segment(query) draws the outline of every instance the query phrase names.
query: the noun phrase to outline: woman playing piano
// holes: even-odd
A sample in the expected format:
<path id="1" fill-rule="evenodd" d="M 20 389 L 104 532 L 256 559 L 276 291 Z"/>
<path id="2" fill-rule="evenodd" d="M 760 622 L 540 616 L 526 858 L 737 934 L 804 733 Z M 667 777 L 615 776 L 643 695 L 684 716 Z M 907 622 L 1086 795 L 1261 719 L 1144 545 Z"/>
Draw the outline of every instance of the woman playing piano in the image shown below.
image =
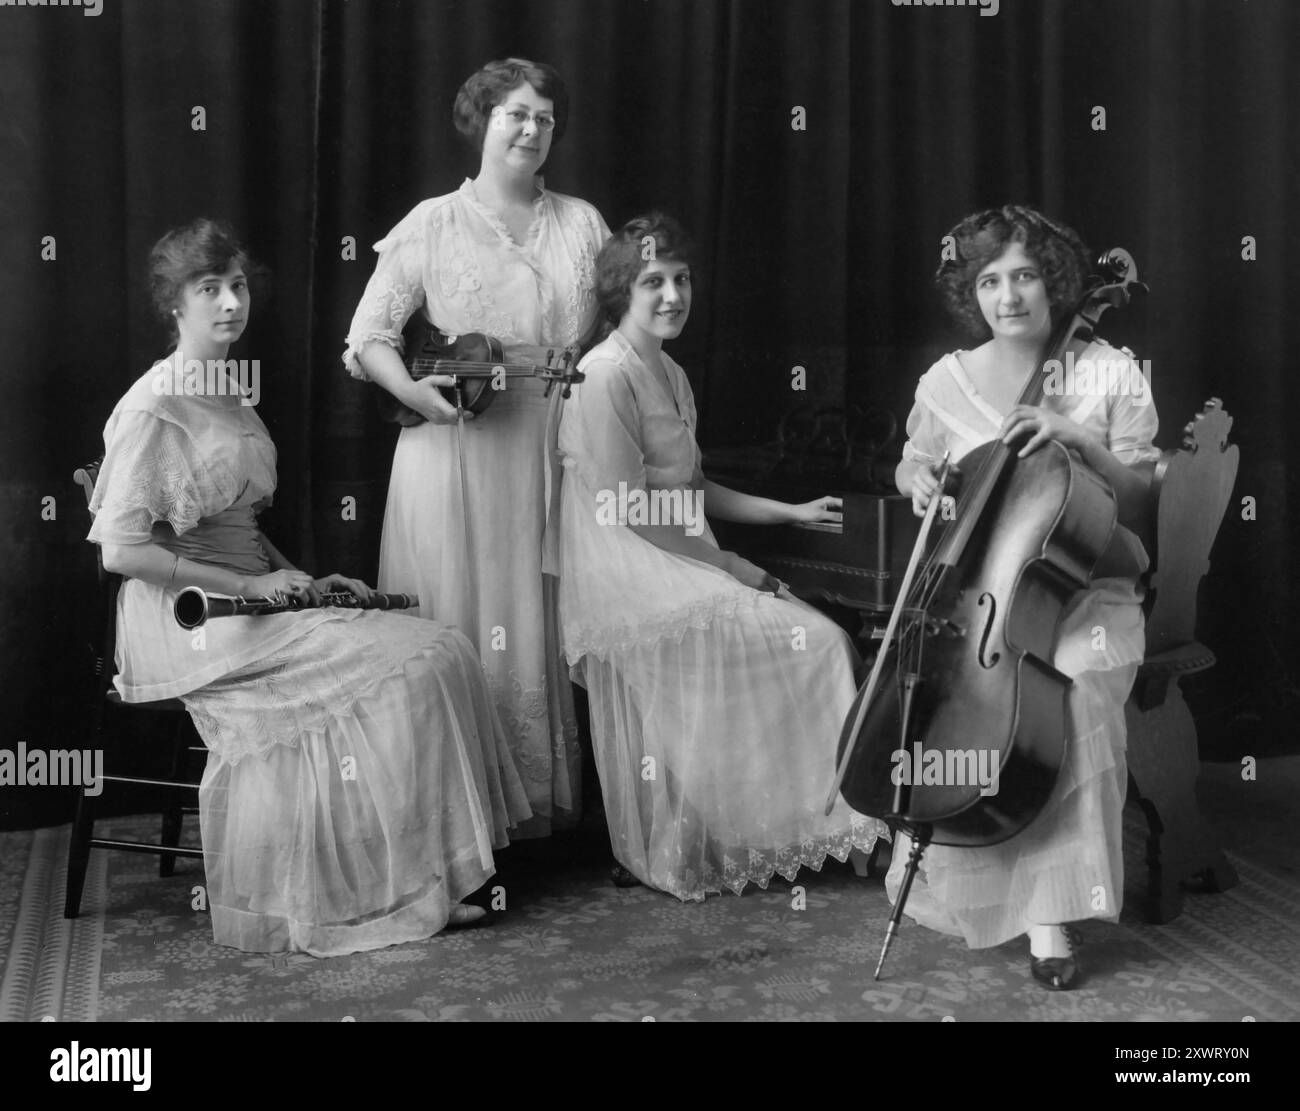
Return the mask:
<path id="1" fill-rule="evenodd" d="M 835 498 L 793 506 L 734 492 L 702 479 L 692 392 L 682 369 L 661 349 L 664 341 L 680 335 L 691 309 L 691 246 L 675 221 L 657 214 L 632 220 L 608 240 L 597 261 L 597 297 L 613 331 L 580 364 L 587 377 L 565 406 L 558 439 L 563 462 L 560 585 L 564 646 L 576 680 L 588 688 L 596 760 L 615 857 L 642 882 L 687 900 L 768 880 L 870 847 L 884 826 L 840 806 L 826 819 L 820 808 L 833 774 L 835 742 L 854 693 L 855 652 L 839 627 L 794 599 L 765 571 L 718 547 L 703 513 L 756 524 L 837 519 Z"/>
<path id="2" fill-rule="evenodd" d="M 1149 484 L 1158 420 L 1149 387 L 1130 355 L 1097 341 L 1074 352 L 1076 364 L 1105 365 L 1112 373 L 1062 378 L 1067 385 L 1037 407 L 1018 406 L 1015 399 L 1038 362 L 1055 317 L 1074 309 L 1089 270 L 1087 253 L 1077 234 L 1026 207 L 1008 206 L 971 215 L 950 232 L 958 258 L 944 261 L 936 278 L 952 316 L 984 343 L 943 356 L 919 382 L 896 481 L 919 515 L 939 492 L 939 462 L 947 452 L 957 464 L 965 453 L 997 436 L 1009 443 L 1024 438 L 1023 456 L 1052 439 L 1075 451 L 1115 490 L 1120 524 L 1096 571 L 1091 588 L 1076 595 L 1062 615 L 1053 665 L 1073 679 L 1068 704 L 1067 758 L 1046 808 L 1025 831 L 1003 844 L 983 849 L 930 846 L 905 910 L 929 927 L 963 936 L 972 948 L 990 947 L 1028 933 L 1033 978 L 1051 990 L 1069 989 L 1078 981 L 1077 933 L 1064 924 L 1094 917 L 1117 921 L 1123 893 L 1121 813 L 1126 785 L 1124 705 L 1144 652 L 1143 620 L 1136 580 L 1148 564 L 1142 545 L 1128 528 L 1138 522 Z M 896 848 L 886 887 L 895 898 L 907 852 L 905 835 Z"/>
<path id="3" fill-rule="evenodd" d="M 564 85 L 552 67 L 515 58 L 487 64 L 464 83 L 455 102 L 454 122 L 479 159 L 479 174 L 452 193 L 421 202 L 376 245 L 379 261 L 352 320 L 344 361 L 350 373 L 376 382 L 428 421 L 402 430 L 394 456 L 383 528 L 379 577 L 380 589 L 420 594 L 422 615 L 460 628 L 476 644 L 536 818 L 511 836 L 539 836 L 576 823 L 579 807 L 579 751 L 571 690 L 560 652 L 553 574 L 543 574 L 549 491 L 558 489 L 558 471 L 552 470 L 555 411 L 539 380 L 511 378 L 485 413 L 458 429 L 456 410 L 442 398 L 432 377 L 414 383 L 402 363 L 402 326 L 418 310 L 446 334 L 485 333 L 518 352 L 523 345 L 560 348 L 584 341 L 595 323 L 594 258 L 609 231 L 597 211 L 583 200 L 546 190 L 538 176 L 552 146 L 564 134 L 568 103 Z"/>
<path id="4" fill-rule="evenodd" d="M 91 540 L 101 545 L 104 567 L 126 577 L 119 594 L 116 683 L 125 701 L 183 700 L 209 751 L 199 795 L 201 836 L 214 937 L 218 943 L 258 952 L 297 950 L 325 957 L 429 937 L 447 925 L 468 925 L 486 912 L 458 902 L 493 874 L 492 848 L 506 845 L 506 828 L 531 814 L 472 646 L 459 631 L 411 616 L 354 609 L 316 609 L 273 616 L 238 616 L 212 621 L 197 634 L 181 630 L 171 614 L 176 593 L 187 586 L 233 596 L 310 595 L 330 588 L 368 595 L 365 584 L 336 575 L 316 579 L 289 563 L 259 530 L 255 515 L 274 493 L 276 453 L 266 428 L 221 364 L 248 322 L 247 255 L 223 226 L 200 220 L 164 235 L 151 254 L 154 301 L 177 341 L 173 354 L 138 379 L 115 407 L 105 429 L 105 454 L 93 493 Z M 172 384 L 196 365 L 205 370 L 177 391 Z"/>

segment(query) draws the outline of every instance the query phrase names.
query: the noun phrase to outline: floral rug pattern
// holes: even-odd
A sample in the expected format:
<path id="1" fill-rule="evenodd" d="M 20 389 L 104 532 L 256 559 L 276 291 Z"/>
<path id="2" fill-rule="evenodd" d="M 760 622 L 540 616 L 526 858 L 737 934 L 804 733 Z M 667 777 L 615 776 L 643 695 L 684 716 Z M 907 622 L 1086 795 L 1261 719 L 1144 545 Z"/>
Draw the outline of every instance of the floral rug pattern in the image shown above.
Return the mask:
<path id="1" fill-rule="evenodd" d="M 517 845 L 502 855 L 498 875 L 480 894 L 484 903 L 506 901 L 485 928 L 445 933 L 428 941 L 327 960 L 300 955 L 253 955 L 214 945 L 199 894 L 201 862 L 182 858 L 172 879 L 158 878 L 156 857 L 95 852 L 81 919 L 69 923 L 61 918 L 65 829 L 0 834 L 0 941 L 7 956 L 0 1011 L 7 1018 L 73 1017 L 152 1021 L 569 1021 L 1133 1020 L 1297 1020 L 1300 1014 L 1300 886 L 1295 877 L 1233 857 L 1242 885 L 1224 894 L 1189 897 L 1183 915 L 1168 925 L 1084 923 L 1086 983 L 1071 993 L 1048 993 L 1031 981 L 1024 941 L 978 952 L 905 921 L 879 982 L 871 978 L 889 912 L 880 878 L 862 880 L 836 862 L 765 890 L 688 904 L 644 888 L 618 889 L 611 884 L 600 830 Z M 138 836 L 143 818 L 101 822 L 118 836 Z M 62 962 L 54 974 L 42 965 L 52 952 Z"/>

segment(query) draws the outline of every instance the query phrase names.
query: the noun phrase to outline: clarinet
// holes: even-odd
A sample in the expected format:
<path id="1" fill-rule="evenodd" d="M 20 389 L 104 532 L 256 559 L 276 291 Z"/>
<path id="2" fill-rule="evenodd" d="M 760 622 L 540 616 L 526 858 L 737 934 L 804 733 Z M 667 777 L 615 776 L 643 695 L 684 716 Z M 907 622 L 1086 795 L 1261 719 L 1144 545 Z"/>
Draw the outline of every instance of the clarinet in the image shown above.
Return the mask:
<path id="1" fill-rule="evenodd" d="M 387 610 L 418 607 L 418 595 L 399 593 L 372 593 L 367 602 L 346 591 L 322 593 L 318 604 L 309 598 L 290 595 L 281 599 L 211 596 L 198 587 L 187 587 L 179 593 L 174 604 L 174 615 L 177 622 L 184 629 L 198 628 L 213 618 L 233 616 L 274 614 L 328 606 L 334 607 Z"/>

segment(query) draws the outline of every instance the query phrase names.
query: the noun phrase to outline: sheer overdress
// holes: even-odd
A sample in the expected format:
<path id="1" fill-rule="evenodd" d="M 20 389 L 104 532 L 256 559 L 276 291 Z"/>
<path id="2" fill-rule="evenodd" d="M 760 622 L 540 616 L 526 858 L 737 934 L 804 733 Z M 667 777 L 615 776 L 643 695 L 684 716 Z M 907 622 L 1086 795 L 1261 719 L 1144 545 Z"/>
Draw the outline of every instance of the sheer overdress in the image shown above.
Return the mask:
<path id="1" fill-rule="evenodd" d="M 180 697 L 210 752 L 198 796 L 206 884 L 215 941 L 255 952 L 297 950 L 328 956 L 426 938 L 445 926 L 452 907 L 494 874 L 492 849 L 507 844 L 507 828 L 530 817 L 529 807 L 472 647 L 458 631 L 410 615 L 341 609 L 215 619 L 192 633 L 179 628 L 171 613 L 176 591 L 128 578 L 119 595 L 116 684 L 127 702 Z M 112 545 L 152 541 L 175 553 L 248 575 L 270 571 L 254 518 L 275 489 L 275 451 L 261 419 L 237 397 L 158 397 L 149 371 L 119 401 L 105 429 L 106 452 L 95 491 L 91 540 Z"/>
<path id="2" fill-rule="evenodd" d="M 691 389 L 680 367 L 665 355 L 671 397 L 617 331 L 588 354 L 582 365 L 587 377 L 565 408 L 558 437 L 564 470 L 561 503 L 560 590 L 565 649 L 576 679 L 587 687 L 591 706 L 593 741 L 613 847 L 618 860 L 646 883 L 685 899 L 767 883 L 775 873 L 791 879 L 802 865 L 819 868 L 828 855 L 844 861 L 853 848 L 868 850 L 884 827 L 839 805 L 828 819 L 821 812 L 833 778 L 835 744 L 854 691 L 855 654 L 846 635 L 833 623 L 803 603 L 754 591 L 711 564 L 664 551 L 619 521 L 620 496 L 626 521 L 637 523 L 636 494 L 676 493 L 657 504 L 680 506 L 681 523 L 716 549 L 712 531 L 698 509 L 703 485 Z"/>
<path id="3" fill-rule="evenodd" d="M 395 449 L 383 526 L 379 588 L 420 594 L 422 615 L 459 628 L 475 645 L 536 816 L 511 836 L 537 836 L 575 823 L 579 809 L 580 754 L 571 691 L 559 645 L 554 577 L 543 572 L 548 514 L 558 485 L 552 451 L 559 397 L 546 398 L 538 380 L 510 378 L 485 413 L 465 424 L 463 435 L 455 426 L 426 423 L 403 429 Z M 520 245 L 466 180 L 458 191 L 420 203 L 376 247 L 380 257 L 350 327 L 344 363 L 354 376 L 365 377 L 356 356 L 372 341 L 402 349 L 402 325 L 419 310 L 446 334 L 485 333 L 506 344 L 565 347 L 586 335 L 594 318 L 594 259 L 609 230 L 592 205 L 539 187 L 529 234 Z M 466 497 L 462 499 L 460 445 L 464 448 Z"/>
<path id="4" fill-rule="evenodd" d="M 1133 533 L 1119 525 L 1102 562 L 1112 572 L 1071 598 L 1059 622 L 1053 665 L 1074 681 L 1067 700 L 1067 755 L 1053 793 L 1043 811 L 1023 832 L 1000 845 L 979 849 L 930 846 L 905 908 L 909 916 L 932 928 L 961 936 L 974 948 L 994 946 L 1025 933 L 1031 925 L 1064 923 L 1095 917 L 1117 921 L 1123 897 L 1121 815 L 1127 782 L 1124 706 L 1144 653 L 1143 617 L 1137 579 L 1147 569 L 1147 555 Z M 1075 366 L 1104 362 L 1113 369 L 1102 380 L 1064 379 L 1066 389 L 1043 402 L 1096 434 L 1125 465 L 1156 460 L 1157 415 L 1150 391 L 1129 353 L 1098 342 L 1085 349 Z M 903 458 L 934 463 L 950 450 L 953 462 L 997 435 L 1005 417 L 979 394 L 962 364 L 959 352 L 946 355 L 921 378 L 908 422 Z M 911 840 L 900 835 L 886 885 L 891 899 L 896 899 Z"/>

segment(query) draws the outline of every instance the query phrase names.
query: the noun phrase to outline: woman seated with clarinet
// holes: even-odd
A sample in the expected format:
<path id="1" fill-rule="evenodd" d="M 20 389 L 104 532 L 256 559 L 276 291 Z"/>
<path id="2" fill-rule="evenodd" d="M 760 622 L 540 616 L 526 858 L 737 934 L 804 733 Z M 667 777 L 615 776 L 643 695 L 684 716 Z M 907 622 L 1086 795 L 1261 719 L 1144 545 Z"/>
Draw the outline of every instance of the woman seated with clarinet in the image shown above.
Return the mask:
<path id="1" fill-rule="evenodd" d="M 943 356 L 920 380 L 895 481 L 920 516 L 939 493 L 944 457 L 955 463 L 983 443 L 1000 439 L 1026 457 L 1052 440 L 1073 451 L 1113 489 L 1119 521 L 1086 589 L 1075 594 L 1060 615 L 1052 665 L 1072 680 L 1067 699 L 1065 760 L 1045 807 L 1022 832 L 990 848 L 930 846 L 904 910 L 924 925 L 963 937 L 972 948 L 991 947 L 1028 933 L 1033 977 L 1050 990 L 1070 989 L 1079 977 L 1078 933 L 1065 925 L 1088 917 L 1117 921 L 1123 894 L 1121 815 L 1127 779 L 1124 706 L 1144 653 L 1144 627 L 1136 579 L 1147 567 L 1147 555 L 1131 528 L 1140 525 L 1149 486 L 1158 416 L 1148 387 L 1130 356 L 1097 341 L 1070 351 L 1078 364 L 1117 366 L 1124 372 L 1104 376 L 1125 389 L 1070 389 L 1071 376 L 1039 406 L 1017 405 L 1022 388 L 1042 357 L 1055 319 L 1071 312 L 1082 294 L 1091 263 L 1078 235 L 1027 207 L 1008 206 L 971 215 L 949 232 L 957 257 L 944 260 L 936 279 L 952 316 L 968 331 L 986 338 L 982 345 Z M 896 899 L 909 847 L 907 835 L 900 835 L 886 887 Z"/>
<path id="2" fill-rule="evenodd" d="M 687 377 L 661 346 L 681 333 L 690 313 L 692 247 L 677 222 L 656 213 L 631 221 L 607 240 L 596 261 L 597 297 L 612 332 L 582 360 L 585 379 L 565 405 L 558 438 L 562 460 L 560 603 L 565 649 L 576 679 L 588 688 L 594 749 L 615 856 L 638 880 L 688 901 L 770 880 L 870 849 L 884 825 L 839 805 L 828 818 L 819 807 L 834 775 L 834 745 L 855 690 L 856 653 L 837 625 L 795 599 L 767 572 L 718 546 L 703 514 L 749 523 L 837 520 L 838 500 L 829 497 L 796 506 L 731 491 L 703 479 L 694 403 Z"/>
<path id="3" fill-rule="evenodd" d="M 305 612 L 225 617 L 191 633 L 180 627 L 172 610 L 177 593 L 189 587 L 223 595 L 317 602 L 324 591 L 343 590 L 365 604 L 372 596 L 366 584 L 337 574 L 316 578 L 292 565 L 258 529 L 255 514 L 269 503 L 276 485 L 276 451 L 261 420 L 219 363 L 246 327 L 250 305 L 247 255 L 224 226 L 202 219 L 164 235 L 151 252 L 154 305 L 173 328 L 176 351 L 138 379 L 116 406 L 105 428 L 106 451 L 94 492 L 91 540 L 101 545 L 104 567 L 125 577 L 118 608 L 117 686 L 128 703 L 180 698 L 210 751 L 198 797 L 207 886 L 216 942 L 259 953 L 295 950 L 326 957 L 426 938 L 447 926 L 470 925 L 486 912 L 459 902 L 494 874 L 492 849 L 506 845 L 506 829 L 531 815 L 473 648 L 459 631 L 416 617 L 355 608 L 314 608 Z M 174 387 L 201 366 L 203 387 L 192 392 Z"/>

